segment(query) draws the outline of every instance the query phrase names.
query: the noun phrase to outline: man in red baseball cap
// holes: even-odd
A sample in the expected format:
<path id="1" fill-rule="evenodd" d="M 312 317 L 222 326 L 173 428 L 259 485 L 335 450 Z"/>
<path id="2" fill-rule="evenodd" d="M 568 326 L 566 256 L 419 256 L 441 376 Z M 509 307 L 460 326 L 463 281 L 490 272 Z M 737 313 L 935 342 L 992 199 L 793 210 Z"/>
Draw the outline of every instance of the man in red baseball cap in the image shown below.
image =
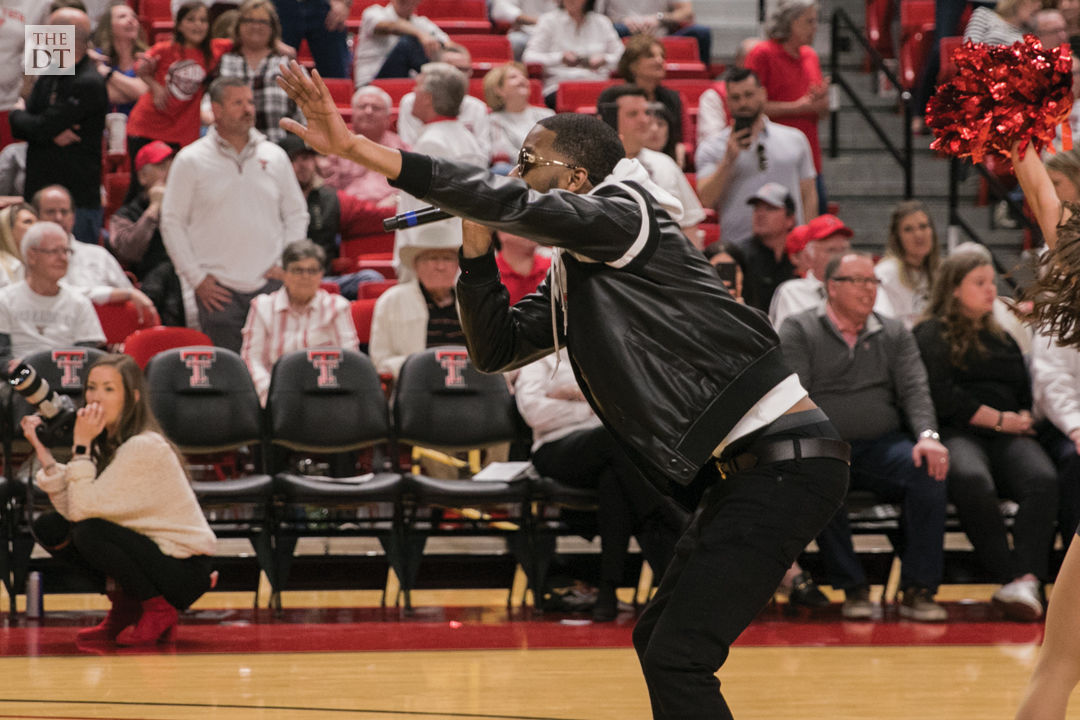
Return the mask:
<path id="1" fill-rule="evenodd" d="M 850 239 L 855 233 L 836 216 L 829 213 L 818 216 L 799 228 L 801 235 L 795 235 L 793 246 L 801 242 L 806 246 L 802 252 L 809 267 L 805 277 L 787 281 L 777 288 L 769 308 L 769 317 L 775 328 L 779 328 L 785 318 L 793 314 L 815 307 L 825 299 L 824 288 L 821 279 L 826 265 L 831 258 L 850 250 Z"/>
<path id="2" fill-rule="evenodd" d="M 183 324 L 184 317 L 178 281 L 173 287 L 175 276 L 159 230 L 160 212 L 167 177 L 174 153 L 173 148 L 161 141 L 154 141 L 142 147 L 135 156 L 134 167 L 142 190 L 132 199 L 110 216 L 108 241 L 117 258 L 143 282 L 143 288 L 159 309 L 164 324 Z"/>

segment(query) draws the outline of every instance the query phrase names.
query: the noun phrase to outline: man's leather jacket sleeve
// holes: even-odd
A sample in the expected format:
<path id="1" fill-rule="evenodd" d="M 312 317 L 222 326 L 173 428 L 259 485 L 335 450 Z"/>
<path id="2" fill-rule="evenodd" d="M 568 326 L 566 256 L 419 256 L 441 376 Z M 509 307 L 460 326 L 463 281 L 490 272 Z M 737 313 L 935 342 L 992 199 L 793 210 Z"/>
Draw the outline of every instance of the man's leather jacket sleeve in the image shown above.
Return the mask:
<path id="1" fill-rule="evenodd" d="M 457 284 L 457 297 L 460 318 L 470 356 L 475 366 L 483 372 L 505 372 L 528 364 L 551 352 L 554 348 L 549 280 L 543 281 L 537 291 L 525 297 L 513 306 L 509 306 L 509 293 L 501 283 L 493 251 L 476 258 L 459 257 L 462 271 Z M 564 343 L 560 306 L 556 326 L 561 347 Z"/>

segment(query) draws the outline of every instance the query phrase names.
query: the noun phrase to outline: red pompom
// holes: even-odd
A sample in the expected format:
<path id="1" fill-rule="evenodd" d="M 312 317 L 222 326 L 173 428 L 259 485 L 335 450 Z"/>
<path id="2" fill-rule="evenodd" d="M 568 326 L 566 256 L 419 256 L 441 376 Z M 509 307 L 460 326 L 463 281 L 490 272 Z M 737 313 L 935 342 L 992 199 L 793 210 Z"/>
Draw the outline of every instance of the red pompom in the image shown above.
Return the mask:
<path id="1" fill-rule="evenodd" d="M 1057 126 L 1068 119 L 1072 105 L 1071 53 L 1067 44 L 1051 50 L 1045 49 L 1035 36 L 1029 35 L 1011 46 L 976 44 L 968 41 L 954 52 L 953 61 L 958 69 L 957 74 L 939 89 L 926 107 L 926 122 L 936 136 L 930 148 L 961 158 L 970 156 L 973 162 L 979 162 L 988 154 L 998 154 L 1008 159 L 1013 144 L 1019 142 L 1022 153 L 1030 142 L 1039 153 L 1054 139 Z"/>

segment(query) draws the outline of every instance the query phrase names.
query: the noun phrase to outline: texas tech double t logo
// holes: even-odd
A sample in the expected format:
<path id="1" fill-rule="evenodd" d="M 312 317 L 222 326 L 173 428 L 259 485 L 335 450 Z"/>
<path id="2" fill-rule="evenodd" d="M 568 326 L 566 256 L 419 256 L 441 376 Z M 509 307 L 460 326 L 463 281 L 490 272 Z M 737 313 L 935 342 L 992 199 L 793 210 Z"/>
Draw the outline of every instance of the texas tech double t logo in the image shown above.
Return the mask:
<path id="1" fill-rule="evenodd" d="M 213 364 L 216 352 L 212 350 L 185 350 L 180 353 L 181 359 L 191 372 L 189 379 L 189 387 L 195 388 L 210 387 L 210 381 L 207 372 Z"/>

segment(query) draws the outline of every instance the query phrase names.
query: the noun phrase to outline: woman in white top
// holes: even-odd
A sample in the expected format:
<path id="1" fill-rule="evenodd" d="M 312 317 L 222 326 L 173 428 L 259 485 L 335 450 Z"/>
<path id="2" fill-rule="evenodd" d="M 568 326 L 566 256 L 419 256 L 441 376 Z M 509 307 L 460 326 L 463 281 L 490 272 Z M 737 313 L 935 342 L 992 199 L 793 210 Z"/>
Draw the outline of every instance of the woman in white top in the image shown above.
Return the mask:
<path id="1" fill-rule="evenodd" d="M 941 260 L 940 246 L 934 225 L 922 202 L 916 201 L 905 201 L 897 205 L 892 214 L 885 254 L 875 268 L 875 273 L 880 281 L 880 293 L 884 296 L 883 311 L 891 311 L 892 316 L 903 321 L 909 331 L 921 315 L 929 299 L 929 291 Z"/>
<path id="2" fill-rule="evenodd" d="M 530 87 L 526 68 L 522 63 L 511 62 L 494 67 L 485 75 L 483 83 L 484 98 L 491 111 L 488 117 L 490 130 L 491 162 L 496 171 L 504 169 L 508 173 L 516 161 L 517 153 L 528 133 L 539 120 L 554 113 L 550 108 L 529 105 Z"/>
<path id="3" fill-rule="evenodd" d="M 596 0 L 562 0 L 560 9 L 543 14 L 537 22 L 536 29 L 527 44 L 522 58 L 525 63 L 538 63 L 544 66 L 543 92 L 547 106 L 554 108 L 556 90 L 562 81 L 606 81 L 623 53 L 623 45 L 610 19 L 592 10 Z"/>
<path id="4" fill-rule="evenodd" d="M 39 219 L 32 206 L 23 201 L 9 206 L 0 211 L 0 288 L 23 279 L 24 273 L 21 250 L 21 242 L 25 232 Z"/>
<path id="5" fill-rule="evenodd" d="M 36 434 L 43 420 L 36 414 L 22 418 L 21 427 L 43 468 L 37 474 L 37 484 L 48 493 L 55 510 L 38 517 L 33 526 L 36 538 L 51 553 L 111 579 L 106 584 L 112 607 L 102 624 L 78 632 L 78 642 L 116 642 L 123 645 L 144 645 L 174 639 L 179 609 L 187 608 L 214 584 L 217 575 L 210 571 L 216 540 L 197 502 L 179 452 L 162 434 L 150 408 L 146 384 L 140 369 L 129 355 L 108 355 L 94 362 L 86 376 L 84 394 L 86 405 L 78 411 L 74 426 L 72 456 L 67 464 L 58 463 Z"/>

